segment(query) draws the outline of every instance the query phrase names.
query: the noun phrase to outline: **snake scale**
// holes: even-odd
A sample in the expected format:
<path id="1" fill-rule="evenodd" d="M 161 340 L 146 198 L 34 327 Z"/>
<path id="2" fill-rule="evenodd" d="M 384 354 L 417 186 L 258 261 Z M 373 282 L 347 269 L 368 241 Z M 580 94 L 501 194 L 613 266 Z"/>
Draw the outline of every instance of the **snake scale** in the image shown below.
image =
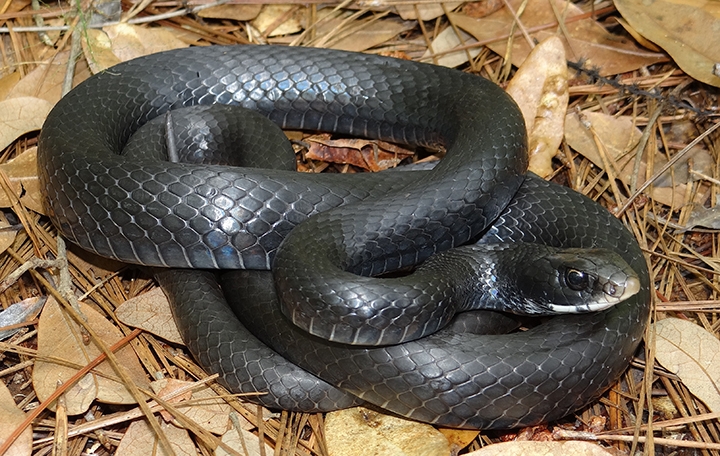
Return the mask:
<path id="1" fill-rule="evenodd" d="M 282 319 L 273 306 L 240 312 L 262 341 L 238 333 L 245 328 L 230 312 L 213 276 L 192 271 L 158 274 L 165 289 L 201 290 L 208 303 L 176 305 L 176 318 L 191 349 L 205 367 L 215 367 L 232 388 L 242 375 L 273 393 L 288 394 L 274 404 L 292 410 L 328 410 L 364 400 L 414 419 L 456 427 L 509 428 L 559 418 L 591 402 L 620 376 L 641 339 L 649 310 L 649 279 L 643 256 L 629 232 L 602 207 L 575 192 L 526 175 L 525 130 L 520 112 L 502 90 L 484 79 L 445 68 L 376 56 L 317 49 L 247 46 L 214 46 L 165 52 L 123 63 L 86 80 L 58 103 L 42 127 L 38 152 L 40 176 L 51 218 L 62 234 L 86 250 L 134 264 L 183 268 L 274 270 L 255 279 L 224 278 L 228 297 L 251 296 L 254 303 L 275 301 L 270 283 L 274 280 L 281 298 L 301 304 L 292 322 L 324 337 L 364 344 L 397 344 L 380 347 L 345 346 L 306 335 Z M 391 290 L 391 302 L 370 300 L 374 325 L 369 330 L 359 322 L 369 308 L 349 313 L 327 295 L 359 301 L 358 284 L 370 283 L 372 297 L 387 295 L 377 274 L 418 264 L 434 254 L 479 239 L 481 243 L 524 241 L 561 247 L 604 248 L 616 251 L 639 274 L 641 289 L 635 296 L 601 313 L 557 317 L 528 331 L 499 336 L 459 334 L 443 328 L 453 314 L 432 304 L 433 288 Z M 124 145 L 143 124 L 173 109 L 200 104 L 236 104 L 259 112 L 283 128 L 321 130 L 417 145 L 444 146 L 448 154 L 433 171 L 348 175 L 308 175 L 286 171 L 166 162 L 120 155 Z M 264 342 L 342 391 L 311 377 L 290 377 L 300 369 L 275 358 Z M 335 319 L 336 332 L 316 323 L 319 316 Z M 397 312 L 418 302 L 429 312 Z M 245 374 L 236 372 L 241 362 L 248 366 Z M 250 340 L 251 348 L 239 344 L 240 339 Z"/>

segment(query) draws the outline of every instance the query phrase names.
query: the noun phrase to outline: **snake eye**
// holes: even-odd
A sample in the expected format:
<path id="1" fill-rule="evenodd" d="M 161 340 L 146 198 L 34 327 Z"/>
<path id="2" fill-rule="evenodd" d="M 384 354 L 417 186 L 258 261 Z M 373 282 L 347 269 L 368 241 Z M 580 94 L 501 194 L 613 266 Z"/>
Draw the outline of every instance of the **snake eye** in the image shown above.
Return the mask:
<path id="1" fill-rule="evenodd" d="M 576 269 L 568 268 L 565 273 L 565 282 L 569 288 L 575 291 L 580 291 L 587 288 L 589 285 L 589 277 L 586 273 Z"/>

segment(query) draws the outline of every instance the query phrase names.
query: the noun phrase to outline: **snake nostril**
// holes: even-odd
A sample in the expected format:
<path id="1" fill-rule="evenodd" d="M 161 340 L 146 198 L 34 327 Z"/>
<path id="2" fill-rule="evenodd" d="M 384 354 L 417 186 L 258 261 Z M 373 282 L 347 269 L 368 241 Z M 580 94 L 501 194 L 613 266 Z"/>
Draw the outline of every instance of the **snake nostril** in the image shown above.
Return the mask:
<path id="1" fill-rule="evenodd" d="M 616 297 L 620 294 L 618 291 L 618 289 L 622 290 L 622 287 L 620 287 L 616 284 L 612 282 L 608 282 L 603 288 L 605 293 L 609 296 Z"/>

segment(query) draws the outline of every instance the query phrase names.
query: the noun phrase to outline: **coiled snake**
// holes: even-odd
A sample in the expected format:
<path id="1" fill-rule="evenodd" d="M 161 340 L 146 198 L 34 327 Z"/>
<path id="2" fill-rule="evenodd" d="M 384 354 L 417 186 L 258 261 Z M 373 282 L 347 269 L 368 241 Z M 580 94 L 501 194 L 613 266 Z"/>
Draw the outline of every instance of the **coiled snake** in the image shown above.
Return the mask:
<path id="1" fill-rule="evenodd" d="M 124 63 L 90 78 L 62 99 L 48 117 L 41 133 L 38 155 L 41 177 L 53 222 L 67 239 L 98 254 L 142 265 L 207 269 L 269 269 L 274 261 L 275 281 L 282 298 L 300 303 L 292 321 L 324 337 L 364 344 L 401 344 L 387 347 L 347 347 L 306 336 L 300 343 L 289 336 L 297 330 L 280 322 L 272 309 L 248 316 L 251 325 L 277 326 L 261 338 L 322 378 L 359 398 L 416 419 L 450 426 L 485 428 L 512 427 L 558 418 L 592 401 L 620 375 L 641 339 L 649 308 L 649 280 L 642 253 L 626 229 L 600 206 L 571 191 L 524 175 L 526 164 L 523 120 L 511 100 L 497 87 L 481 78 L 434 66 L 374 56 L 315 49 L 241 46 L 215 46 L 166 52 Z M 436 283 L 385 291 L 383 280 L 368 277 L 420 263 L 432 255 L 479 238 L 485 243 L 527 241 L 562 247 L 604 248 L 616 251 L 638 273 L 641 289 L 635 296 L 601 313 L 557 317 L 527 332 L 498 336 L 459 335 L 441 329 L 455 312 L 437 304 Z M 118 155 L 133 133 L 148 121 L 178 107 L 214 103 L 240 105 L 260 112 L 283 128 L 323 130 L 413 144 L 446 146 L 447 156 L 433 171 L 355 175 L 308 175 L 284 171 L 164 162 Z M 181 323 L 190 347 L 202 361 L 224 372 L 226 384 L 242 389 L 234 369 L 242 362 L 249 366 L 248 378 L 272 391 L 284 388 L 290 394 L 278 402 L 283 408 L 324 410 L 357 402 L 351 397 L 285 376 L 292 367 L 269 367 L 270 355 L 238 347 L 237 324 L 224 309 L 214 305 L 202 312 L 180 306 L 178 321 L 201 321 L 197 326 Z M 187 271 L 163 280 L 165 288 L 197 289 L 204 275 Z M 251 295 L 259 289 L 234 277 L 228 281 Z M 335 321 L 332 330 L 316 321 L 319 316 Z M 337 305 L 339 300 L 354 303 L 350 308 Z M 362 316 L 373 320 L 369 327 L 360 322 Z"/>

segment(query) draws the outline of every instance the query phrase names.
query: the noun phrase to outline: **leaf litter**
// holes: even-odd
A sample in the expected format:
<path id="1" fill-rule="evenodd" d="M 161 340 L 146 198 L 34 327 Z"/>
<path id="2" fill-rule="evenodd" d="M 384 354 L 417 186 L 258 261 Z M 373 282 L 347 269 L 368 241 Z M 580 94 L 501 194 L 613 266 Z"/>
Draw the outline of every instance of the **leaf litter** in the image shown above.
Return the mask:
<path id="1" fill-rule="evenodd" d="M 44 5 L 32 12 L 24 0 L 7 1 L 3 18 L 14 27 L 12 35 L 4 34 L 0 86 L 3 150 L 0 178 L 5 202 L 0 230 L 5 236 L 0 281 L 31 259 L 57 256 L 53 228 L 42 214 L 33 153 L 39 129 L 50 105 L 59 100 L 68 69 L 74 85 L 98 71 L 130 57 L 193 44 L 232 44 L 257 43 L 310 45 L 371 52 L 451 66 L 483 75 L 510 89 L 529 121 L 531 142 L 542 152 L 534 171 L 581 191 L 617 213 L 635 234 L 648 259 L 655 286 L 656 311 L 644 347 L 620 381 L 593 405 L 559 422 L 521 430 L 502 432 L 472 432 L 441 429 L 439 434 L 399 425 L 401 442 L 422 442 L 419 435 L 432 435 L 433 442 L 423 446 L 431 454 L 480 454 L 483 447 L 505 454 L 561 454 L 600 450 L 597 443 L 572 451 L 567 444 L 542 446 L 541 441 L 564 439 L 600 441 L 612 454 L 689 454 L 695 450 L 718 451 L 720 439 L 716 355 L 719 326 L 717 170 L 718 48 L 712 39 L 718 16 L 714 3 L 688 0 L 644 2 L 629 0 L 591 3 L 535 0 L 486 3 L 299 3 L 202 5 L 191 2 L 141 2 L 134 7 L 127 23 L 115 24 L 122 14 L 108 14 L 105 28 L 89 29 L 67 12 L 75 10 L 69 5 Z M 0 345 L 3 351 L 0 446 L 11 436 L 16 440 L 6 454 L 47 454 L 53 447 L 62 454 L 131 454 L 211 452 L 221 447 L 227 454 L 339 454 L 329 445 L 351 435 L 362 442 L 394 447 L 392 435 L 363 435 L 363 424 L 338 432 L 336 415 L 271 413 L 228 393 L 210 379 L 200 392 L 192 381 L 207 378 L 167 329 L 171 323 L 152 283 L 142 272 L 113 265 L 72 248 L 66 257 L 70 294 L 82 295 L 80 312 L 92 327 L 113 326 L 115 334 L 105 345 L 122 338 L 131 340 L 125 348 L 136 394 L 128 395 L 115 370 L 89 370 L 76 385 L 62 385 L 61 401 L 41 406 L 40 402 L 72 373 L 101 355 L 83 329 L 64 323 L 70 335 L 44 342 L 50 333 L 63 334 L 56 324 L 19 316 L 6 323 L 16 332 Z M 442 151 L 409 152 L 396 146 L 355 139 L 322 137 L 320 154 L 301 149 L 307 138 L 298 136 L 298 168 L 306 172 L 358 172 L 396 166 L 400 161 L 431 160 L 442 155 Z M 59 271 L 40 267 L 21 276 L 2 293 L 3 308 L 51 293 L 40 275 Z M 149 388 L 158 379 L 181 389 L 177 400 L 161 399 L 168 389 Z M 44 28 L 51 25 L 78 26 L 75 33 Z M 110 399 L 96 392 L 103 381 L 110 385 Z M 562 44 L 543 51 L 550 36 Z M 563 69 L 563 59 L 571 61 L 573 70 Z M 143 410 L 132 402 L 143 397 Z M 369 416 L 357 409 L 350 416 Z M 150 332 L 131 331 L 131 327 L 142 327 Z M 30 417 L 31 427 L 18 427 Z"/>

